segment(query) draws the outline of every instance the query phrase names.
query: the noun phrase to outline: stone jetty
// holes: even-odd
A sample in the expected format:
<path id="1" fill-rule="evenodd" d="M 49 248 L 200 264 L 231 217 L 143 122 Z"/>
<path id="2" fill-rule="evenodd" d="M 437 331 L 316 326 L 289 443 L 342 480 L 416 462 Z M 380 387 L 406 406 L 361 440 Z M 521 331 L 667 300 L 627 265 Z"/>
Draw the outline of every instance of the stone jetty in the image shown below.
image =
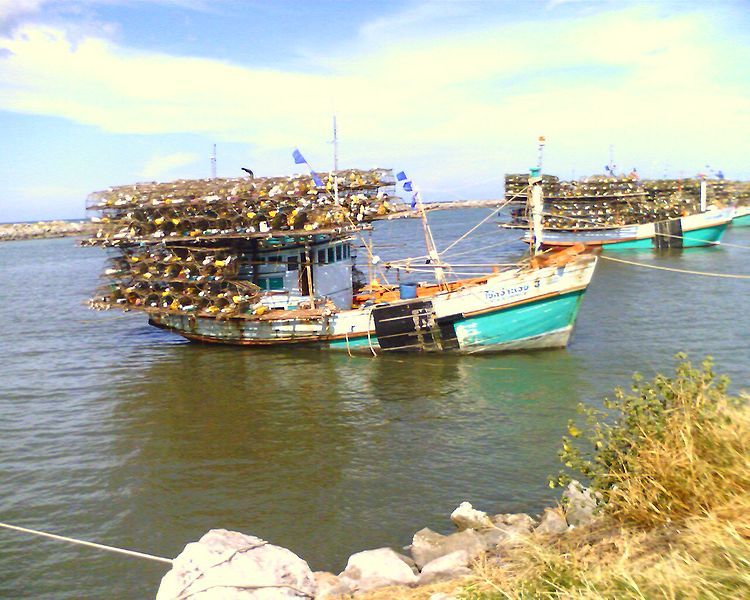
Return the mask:
<path id="1" fill-rule="evenodd" d="M 350 557 L 343 571 L 337 574 L 323 571 L 313 572 L 305 561 L 287 549 L 276 546 L 256 537 L 222 529 L 211 530 L 198 541 L 189 544 L 174 561 L 172 569 L 163 577 L 156 600 L 196 599 L 249 600 L 292 598 L 325 599 L 358 598 L 378 589 L 394 586 L 421 587 L 444 581 L 458 581 L 472 574 L 471 565 L 479 559 L 500 560 L 513 552 L 513 548 L 531 536 L 550 538 L 563 535 L 575 527 L 583 527 L 595 521 L 596 497 L 574 480 L 563 493 L 561 506 L 546 509 L 540 517 L 534 518 L 524 513 L 491 515 L 475 509 L 469 502 L 462 502 L 449 516 L 457 531 L 446 535 L 424 528 L 416 532 L 405 554 L 392 548 L 380 548 L 358 552 Z M 457 600 L 449 594 L 438 593 L 428 596 L 436 600 Z"/>
<path id="2" fill-rule="evenodd" d="M 0 224 L 0 241 L 10 241 L 34 239 L 67 237 L 78 236 L 85 236 L 93 234 L 94 229 L 91 221 L 69 221 L 55 220 L 53 221 L 41 221 L 34 223 L 12 223 Z"/>

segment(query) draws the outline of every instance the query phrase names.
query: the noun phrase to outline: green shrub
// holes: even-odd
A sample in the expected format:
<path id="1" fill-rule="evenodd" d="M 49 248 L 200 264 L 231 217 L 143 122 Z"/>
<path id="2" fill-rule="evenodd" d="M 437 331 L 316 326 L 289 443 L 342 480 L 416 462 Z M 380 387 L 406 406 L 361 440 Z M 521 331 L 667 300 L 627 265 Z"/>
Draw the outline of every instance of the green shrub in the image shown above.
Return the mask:
<path id="1" fill-rule="evenodd" d="M 728 378 L 715 376 L 712 360 L 707 357 L 699 367 L 694 367 L 683 354 L 678 354 L 675 375 L 669 378 L 658 373 L 650 382 L 635 374 L 630 392 L 617 388 L 612 399 L 604 399 L 604 410 L 578 405 L 585 422 L 580 429 L 572 420 L 568 426 L 569 437 L 564 437 L 559 455 L 564 468 L 550 485 L 566 485 L 573 476 L 585 479 L 600 498 L 610 514 L 645 525 L 661 522 L 707 510 L 714 504 L 723 500 L 747 484 L 748 438 L 746 423 L 735 423 L 745 413 L 734 410 L 739 401 L 726 395 Z M 732 489 L 726 489 L 726 478 L 733 482 Z"/>

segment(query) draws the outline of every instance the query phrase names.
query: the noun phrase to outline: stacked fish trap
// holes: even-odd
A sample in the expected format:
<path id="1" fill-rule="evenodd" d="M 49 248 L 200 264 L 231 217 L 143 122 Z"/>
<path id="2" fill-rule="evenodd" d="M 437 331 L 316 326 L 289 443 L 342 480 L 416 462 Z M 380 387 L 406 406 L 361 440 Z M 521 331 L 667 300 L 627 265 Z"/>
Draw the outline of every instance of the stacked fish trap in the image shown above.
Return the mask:
<path id="1" fill-rule="evenodd" d="M 666 220 L 698 212 L 700 205 L 700 179 L 683 179 L 639 180 L 629 177 L 594 176 L 574 181 L 560 181 L 553 177 L 545 175 L 543 181 L 545 204 L 544 226 L 555 229 L 596 229 Z M 744 190 L 750 197 L 750 189 L 735 184 L 747 182 L 726 182 L 722 180 L 709 180 L 707 188 L 707 203 L 722 206 L 737 200 L 737 190 Z M 522 183 L 528 182 L 528 175 L 514 175 L 506 175 L 506 197 L 510 198 L 522 191 Z M 519 205 L 512 213 L 514 225 L 529 226 L 525 207 Z"/>
<path id="2" fill-rule="evenodd" d="M 726 193 L 728 198 L 728 202 L 740 206 L 746 206 L 750 205 L 750 182 L 746 181 L 728 181 L 726 184 Z"/>
<path id="3" fill-rule="evenodd" d="M 104 274 L 106 281 L 91 301 L 92 307 L 100 309 L 117 308 L 216 316 L 252 315 L 259 305 L 261 291 L 258 286 L 240 277 L 240 262 L 249 262 L 246 253 L 248 245 L 269 238 L 343 232 L 402 208 L 394 194 L 394 181 L 391 169 L 341 171 L 319 175 L 324 184 L 318 187 L 310 176 L 263 178 L 184 180 L 168 183 L 145 183 L 110 188 L 90 195 L 87 209 L 100 211 L 97 235 L 83 243 L 111 248 L 112 255 Z"/>

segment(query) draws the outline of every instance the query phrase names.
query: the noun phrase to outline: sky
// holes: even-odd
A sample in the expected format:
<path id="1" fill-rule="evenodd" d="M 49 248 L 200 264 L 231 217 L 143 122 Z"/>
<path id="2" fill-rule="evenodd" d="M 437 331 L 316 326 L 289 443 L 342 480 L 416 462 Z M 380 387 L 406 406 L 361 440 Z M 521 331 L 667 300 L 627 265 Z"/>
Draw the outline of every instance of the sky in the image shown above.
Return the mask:
<path id="1" fill-rule="evenodd" d="M 212 147 L 216 143 L 218 176 L 242 177 L 241 167 L 251 168 L 257 176 L 287 175 L 301 171 L 290 155 L 298 147 L 317 171 L 333 168 L 332 117 L 337 115 L 339 165 L 343 168 L 387 167 L 406 171 L 427 200 L 501 198 L 504 173 L 526 172 L 538 162 L 538 136 L 545 136 L 543 171 L 568 179 L 602 172 L 611 159 L 623 173 L 636 168 L 643 177 L 684 177 L 721 170 L 727 178 L 750 179 L 750 0 L 660 1 L 515 0 L 511 1 L 327 0 L 0 0 L 0 222 L 84 217 L 87 194 L 114 185 L 210 176 Z"/>

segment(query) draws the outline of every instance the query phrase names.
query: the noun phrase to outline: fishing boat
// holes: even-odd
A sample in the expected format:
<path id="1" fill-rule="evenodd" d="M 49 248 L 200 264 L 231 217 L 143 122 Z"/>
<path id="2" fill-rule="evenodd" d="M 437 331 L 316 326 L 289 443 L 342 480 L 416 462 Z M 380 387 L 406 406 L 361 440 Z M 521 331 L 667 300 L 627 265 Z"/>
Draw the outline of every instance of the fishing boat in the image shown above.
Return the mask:
<path id="1" fill-rule="evenodd" d="M 420 198 L 419 209 L 425 230 L 432 280 L 413 283 L 389 283 L 374 276 L 360 286 L 354 258 L 359 247 L 367 249 L 369 269 L 378 263 L 364 235 L 371 227 L 367 219 L 383 216 L 390 194 L 384 191 L 393 176 L 383 169 L 376 174 L 331 171 L 326 182 L 299 176 L 273 196 L 273 210 L 268 210 L 271 197 L 260 193 L 270 186 L 256 180 L 252 188 L 233 182 L 210 186 L 209 204 L 171 192 L 165 206 L 164 195 L 145 188 L 134 205 L 132 192 L 111 189 L 95 206 L 109 215 L 106 226 L 91 244 L 115 247 L 120 251 L 109 270 L 113 279 L 92 301 L 92 307 L 145 311 L 150 324 L 197 342 L 250 346 L 302 346 L 354 352 L 433 352 L 472 353 L 563 347 L 568 343 L 584 292 L 592 277 L 597 259 L 581 245 L 542 253 L 539 230 L 530 255 L 516 264 L 499 266 L 492 272 L 468 278 L 451 278 L 451 266 L 443 261 L 434 244 Z M 541 179 L 532 181 L 530 199 L 535 214 L 542 215 Z M 294 225 L 304 211 L 319 211 L 328 207 L 327 220 L 299 219 L 304 226 Z M 257 198 L 274 221 L 257 222 Z M 230 206 L 239 219 L 229 220 L 225 208 Z M 255 225 L 248 226 L 245 215 L 252 213 Z M 149 223 L 144 231 L 132 219 Z M 280 211 L 288 211 L 288 218 L 276 219 Z M 209 209 L 214 216 L 210 222 L 204 218 Z M 203 218 L 201 229 L 189 229 Z M 171 224 L 169 233 L 164 235 L 164 226 Z"/>
<path id="2" fill-rule="evenodd" d="M 661 206 L 658 211 L 653 199 L 638 189 L 636 182 L 626 182 L 630 187 L 627 191 L 608 194 L 579 195 L 549 199 L 551 204 L 545 209 L 542 248 L 568 247 L 578 244 L 605 250 L 688 248 L 717 244 L 733 217 L 736 210 L 730 207 L 707 206 L 706 193 L 706 180 L 699 182 L 700 196 L 699 206 L 691 207 L 690 201 Z M 506 228 L 524 229 L 526 241 L 532 239 L 528 220 L 516 209 L 516 221 L 500 225 Z M 667 212 L 679 214 L 664 218 Z M 628 223 L 628 217 L 634 220 Z"/>
<path id="3" fill-rule="evenodd" d="M 732 220 L 733 210 L 728 208 L 721 208 L 667 220 L 648 223 L 606 227 L 586 228 L 545 228 L 543 247 L 548 248 L 582 244 L 607 250 L 686 248 L 712 245 L 720 240 L 726 228 Z"/>
<path id="4" fill-rule="evenodd" d="M 733 226 L 741 227 L 750 226 L 750 205 L 744 205 L 740 206 L 736 206 L 734 210 L 732 221 Z"/>

